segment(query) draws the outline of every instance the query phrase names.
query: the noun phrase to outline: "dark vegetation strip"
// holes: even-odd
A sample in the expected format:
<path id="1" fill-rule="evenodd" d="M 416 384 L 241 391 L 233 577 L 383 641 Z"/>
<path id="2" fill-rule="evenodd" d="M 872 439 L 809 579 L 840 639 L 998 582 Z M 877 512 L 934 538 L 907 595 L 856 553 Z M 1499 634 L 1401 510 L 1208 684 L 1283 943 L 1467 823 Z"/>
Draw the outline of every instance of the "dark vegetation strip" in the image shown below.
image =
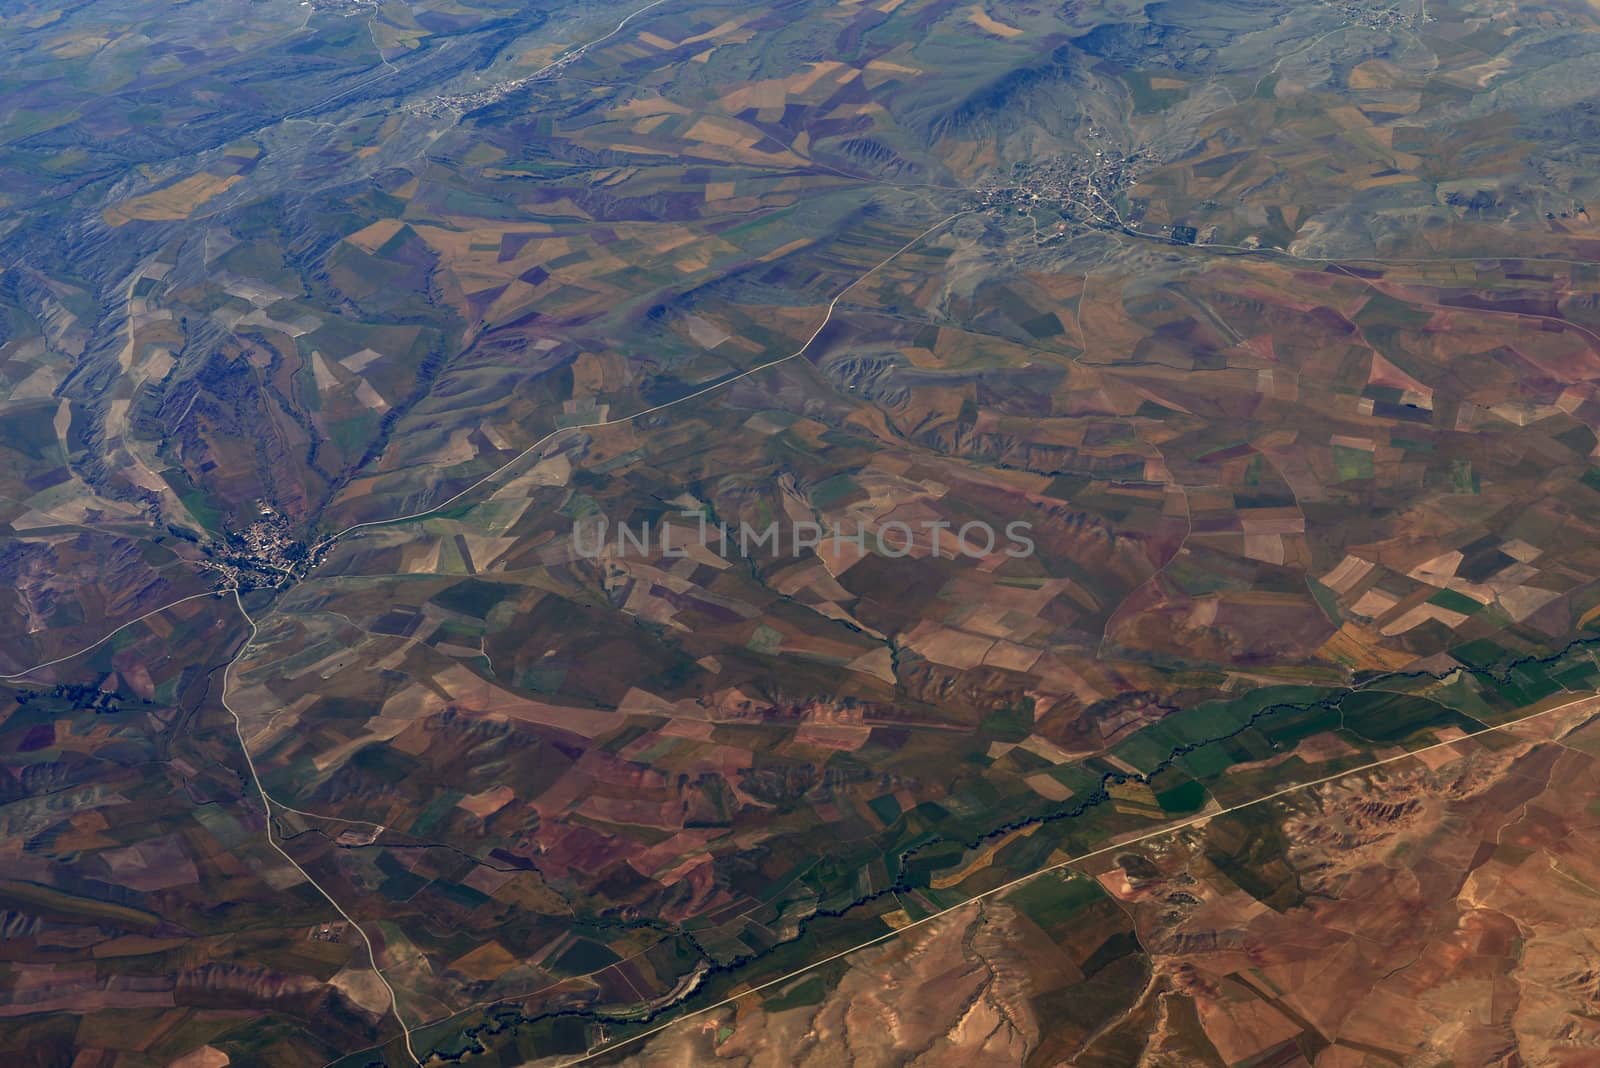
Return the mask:
<path id="1" fill-rule="evenodd" d="M 1104 772 L 1097 788 L 1066 808 L 1001 824 L 968 841 L 956 841 L 965 850 L 977 849 L 993 839 L 1027 827 L 1078 818 L 1112 799 L 1110 788 L 1131 783 L 1148 785 L 1185 755 L 1239 737 L 1265 719 L 1285 713 L 1337 712 L 1347 698 L 1387 682 L 1424 681 L 1440 682 L 1459 670 L 1494 684 L 1508 683 L 1518 668 L 1543 667 L 1560 661 L 1571 653 L 1600 644 L 1600 636 L 1573 639 L 1557 652 L 1545 655 L 1531 654 L 1510 661 L 1503 671 L 1465 666 L 1447 671 L 1415 671 L 1383 673 L 1314 701 L 1273 703 L 1255 711 L 1238 727 L 1217 736 L 1175 746 L 1166 756 L 1145 773 Z M 469 1056 L 489 1052 L 482 1041 L 525 1026 L 569 1021 L 644 1027 L 683 1008 L 694 994 L 676 1002 L 631 1013 L 569 1007 L 531 1014 L 510 1006 L 495 1012 L 481 1024 L 463 1028 L 449 1043 L 436 1045 L 424 1055 L 424 1062 L 457 1063 Z M 843 905 L 819 908 L 796 922 L 796 935 L 765 950 L 720 961 L 713 960 L 705 947 L 686 930 L 673 931 L 708 962 L 695 991 L 705 990 L 707 980 L 738 971 L 800 940 L 814 921 L 843 918 L 855 910 L 888 897 L 919 889 L 907 875 L 908 862 L 932 847 L 952 844 L 948 838 L 936 836 L 898 854 L 898 875 L 888 887 L 861 895 Z M 657 921 L 644 921 L 626 925 L 660 930 L 672 927 Z M 383 1065 L 382 1059 L 364 1062 L 368 1065 Z M 1468 734 L 1468 739 L 1495 727 Z"/>

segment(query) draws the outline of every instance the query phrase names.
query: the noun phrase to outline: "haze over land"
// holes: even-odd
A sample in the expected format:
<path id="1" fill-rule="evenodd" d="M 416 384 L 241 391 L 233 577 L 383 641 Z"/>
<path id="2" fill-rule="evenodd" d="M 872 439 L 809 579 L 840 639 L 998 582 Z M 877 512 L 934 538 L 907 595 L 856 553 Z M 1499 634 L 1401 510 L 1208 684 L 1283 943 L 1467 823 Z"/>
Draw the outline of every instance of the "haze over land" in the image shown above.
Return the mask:
<path id="1" fill-rule="evenodd" d="M 479 1064 L 1230 1064 L 1593 1063 L 1593 694 L 1600 689 L 1600 232 L 1588 211 L 1600 157 L 1598 10 L 1589 3 L 952 3 L 947 0 L 550 6 L 488 0 L 12 3 L 0 23 L 0 1061 L 32 1066 Z M 690 533 L 697 528 L 866 530 L 864 541 L 731 552 Z M 681 537 L 582 553 L 573 530 L 603 520 Z M 952 531 L 1026 529 L 1030 551 L 963 551 Z M 896 528 L 946 532 L 894 554 L 876 536 Z"/>

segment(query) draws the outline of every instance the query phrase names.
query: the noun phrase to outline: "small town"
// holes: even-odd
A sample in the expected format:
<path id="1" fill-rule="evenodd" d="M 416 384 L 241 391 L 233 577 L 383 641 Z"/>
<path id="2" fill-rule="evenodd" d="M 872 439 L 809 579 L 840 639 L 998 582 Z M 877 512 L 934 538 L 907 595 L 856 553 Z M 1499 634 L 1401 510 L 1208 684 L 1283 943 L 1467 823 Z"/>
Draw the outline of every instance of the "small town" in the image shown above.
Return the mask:
<path id="1" fill-rule="evenodd" d="M 1097 229 L 1120 230 L 1135 228 L 1142 217 L 1142 206 L 1128 200 L 1125 192 L 1136 184 L 1146 161 L 1141 151 L 1125 152 L 1116 148 L 1097 149 L 1091 154 L 1054 157 L 1041 162 L 1017 163 L 1004 183 L 998 178 L 977 188 L 983 207 L 991 213 L 1016 212 L 1034 221 L 1036 241 L 1042 244 L 1059 236 L 1066 228 L 1061 225 L 1048 234 L 1041 231 L 1037 209 L 1056 209 L 1068 220 Z"/>

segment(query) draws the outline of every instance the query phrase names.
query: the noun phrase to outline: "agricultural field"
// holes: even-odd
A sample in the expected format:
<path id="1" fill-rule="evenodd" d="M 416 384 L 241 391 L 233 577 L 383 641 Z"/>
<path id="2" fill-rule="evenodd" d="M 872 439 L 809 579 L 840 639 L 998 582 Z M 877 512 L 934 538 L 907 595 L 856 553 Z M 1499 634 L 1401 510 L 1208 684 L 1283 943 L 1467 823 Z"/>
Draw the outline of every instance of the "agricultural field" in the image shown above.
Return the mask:
<path id="1" fill-rule="evenodd" d="M 1592 1056 L 1591 721 L 1600 703 L 1600 251 L 1595 220 L 1600 10 L 1581 2 L 1026 4 L 1015 0 L 527 5 L 481 0 L 85 1 L 0 14 L 0 856 L 0 1061 L 44 1068 L 627 1063 L 1227 1064 L 1582 1063 Z"/>
<path id="2" fill-rule="evenodd" d="M 1493 1063 L 1514 1046 L 1536 1063 L 1583 1063 L 1593 1046 L 1586 979 L 1595 953 L 1584 934 L 1593 912 L 1595 699 L 1481 738 L 1446 741 L 1401 761 L 1098 854 L 956 908 L 807 976 L 778 981 L 741 1003 L 656 1035 L 624 1064 L 701 1063 L 765 1065 L 899 1062 L 916 1055 L 935 1062 L 1224 1065 L 1242 1063 Z"/>

